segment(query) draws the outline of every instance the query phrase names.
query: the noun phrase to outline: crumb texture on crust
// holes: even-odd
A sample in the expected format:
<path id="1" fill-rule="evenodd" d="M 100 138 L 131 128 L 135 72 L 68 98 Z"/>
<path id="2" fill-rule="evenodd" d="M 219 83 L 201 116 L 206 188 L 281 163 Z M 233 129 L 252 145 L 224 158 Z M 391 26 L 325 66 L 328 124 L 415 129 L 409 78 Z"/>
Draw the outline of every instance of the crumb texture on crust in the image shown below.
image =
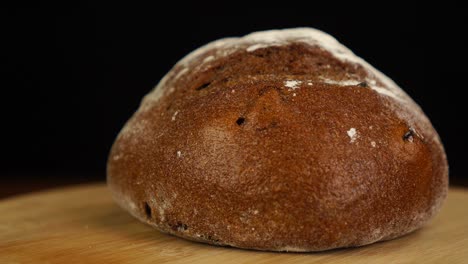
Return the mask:
<path id="1" fill-rule="evenodd" d="M 138 110 L 119 133 L 110 153 L 107 167 L 108 183 L 116 202 L 137 218 L 161 231 L 196 241 L 252 249 L 280 251 L 313 251 L 364 245 L 401 236 L 421 227 L 438 212 L 446 195 L 448 183 L 448 170 L 444 149 L 436 132 L 418 105 L 390 79 L 353 53 L 328 34 L 310 27 L 256 32 L 240 38 L 227 38 L 212 42 L 192 52 L 176 64 L 173 68 L 143 100 Z"/>

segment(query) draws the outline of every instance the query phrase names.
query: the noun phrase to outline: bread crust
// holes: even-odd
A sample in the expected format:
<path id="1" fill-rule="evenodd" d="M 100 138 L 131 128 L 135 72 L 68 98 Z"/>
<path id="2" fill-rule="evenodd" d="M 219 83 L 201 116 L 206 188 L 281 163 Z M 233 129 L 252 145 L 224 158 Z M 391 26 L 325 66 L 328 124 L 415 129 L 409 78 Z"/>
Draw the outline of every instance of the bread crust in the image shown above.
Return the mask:
<path id="1" fill-rule="evenodd" d="M 193 52 L 177 63 L 152 92 L 145 97 L 140 107 L 118 135 L 109 156 L 107 171 L 108 184 L 116 202 L 138 219 L 164 232 L 188 239 L 213 244 L 252 249 L 279 251 L 315 251 L 364 245 L 401 236 L 420 228 L 438 212 L 447 193 L 448 169 L 444 149 L 436 132 L 418 105 L 392 81 L 326 34 L 314 29 L 303 28 L 253 33 L 244 37 L 217 40 Z"/>

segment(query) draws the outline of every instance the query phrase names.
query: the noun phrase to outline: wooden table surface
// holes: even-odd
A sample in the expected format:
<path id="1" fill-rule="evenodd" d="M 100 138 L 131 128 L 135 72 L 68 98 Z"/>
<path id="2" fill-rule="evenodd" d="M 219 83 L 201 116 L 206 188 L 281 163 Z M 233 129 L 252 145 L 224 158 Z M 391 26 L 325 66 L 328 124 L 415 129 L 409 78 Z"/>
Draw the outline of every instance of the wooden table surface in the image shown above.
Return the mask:
<path id="1" fill-rule="evenodd" d="M 468 189 L 451 189 L 448 198 L 441 212 L 432 222 L 422 229 L 399 239 L 358 248 L 335 250 L 318 253 L 283 253 L 263 252 L 213 246 L 188 241 L 161 233 L 137 221 L 114 204 L 104 184 L 93 184 L 30 194 L 0 201 L 0 263 L 225 263 L 412 263 L 468 263 Z"/>

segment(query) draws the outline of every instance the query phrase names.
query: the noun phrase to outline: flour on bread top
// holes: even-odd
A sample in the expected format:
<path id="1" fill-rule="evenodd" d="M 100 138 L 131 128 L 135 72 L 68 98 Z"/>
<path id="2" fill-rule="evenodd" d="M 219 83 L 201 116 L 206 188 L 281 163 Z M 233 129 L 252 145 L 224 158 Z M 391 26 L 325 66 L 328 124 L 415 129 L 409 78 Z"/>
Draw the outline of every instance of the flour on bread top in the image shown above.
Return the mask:
<path id="1" fill-rule="evenodd" d="M 194 71 L 204 68 L 212 61 L 230 55 L 237 51 L 244 50 L 247 52 L 253 52 L 256 50 L 273 46 L 282 46 L 294 43 L 303 43 L 318 47 L 328 52 L 338 60 L 363 66 L 368 73 L 366 80 L 369 87 L 383 96 L 390 97 L 400 102 L 411 101 L 411 99 L 389 78 L 361 58 L 357 56 L 350 50 L 340 43 L 332 36 L 319 30 L 311 28 L 291 28 L 293 29 L 272 30 L 255 32 L 239 38 L 224 38 L 209 43 L 191 52 L 177 63 L 174 69 L 179 69 L 178 71 L 172 70 L 163 78 L 152 92 L 146 96 L 144 101 L 149 101 L 153 102 L 158 101 L 163 94 L 174 91 L 173 83 L 190 71 Z M 343 80 L 336 80 L 326 79 L 326 83 L 345 86 L 352 84 L 357 84 L 358 80 L 349 79 Z M 383 84 L 383 86 L 378 86 L 377 81 Z"/>

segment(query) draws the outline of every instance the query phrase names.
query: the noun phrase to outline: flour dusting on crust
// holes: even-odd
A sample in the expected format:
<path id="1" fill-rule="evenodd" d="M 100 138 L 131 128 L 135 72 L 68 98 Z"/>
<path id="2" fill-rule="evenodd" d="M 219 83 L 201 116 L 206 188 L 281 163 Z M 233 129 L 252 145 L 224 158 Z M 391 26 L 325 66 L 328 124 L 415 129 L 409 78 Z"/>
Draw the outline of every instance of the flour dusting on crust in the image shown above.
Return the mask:
<path id="1" fill-rule="evenodd" d="M 309 45 L 318 47 L 328 52 L 334 57 L 341 61 L 361 65 L 368 72 L 368 78 L 365 80 L 371 89 L 383 96 L 388 97 L 392 100 L 403 102 L 411 101 L 404 91 L 389 78 L 361 58 L 356 55 L 330 35 L 319 30 L 311 28 L 291 28 L 293 29 L 273 30 L 252 33 L 240 38 L 226 38 L 217 40 L 209 43 L 193 51 L 178 62 L 174 67 L 180 69 L 176 71 L 173 70 L 163 77 L 156 87 L 144 98 L 141 111 L 150 107 L 164 95 L 175 90 L 173 86 L 175 81 L 191 71 L 204 68 L 207 64 L 240 51 L 250 52 L 274 46 L 283 46 L 295 43 L 304 43 Z M 349 79 L 341 80 L 326 79 L 324 83 L 334 84 L 343 86 L 356 85 L 362 81 Z M 376 80 L 384 85 L 379 87 Z"/>
<path id="2" fill-rule="evenodd" d="M 287 80 L 284 82 L 284 86 L 289 88 L 289 90 L 293 90 L 298 89 L 302 82 L 303 81 L 295 80 Z"/>

